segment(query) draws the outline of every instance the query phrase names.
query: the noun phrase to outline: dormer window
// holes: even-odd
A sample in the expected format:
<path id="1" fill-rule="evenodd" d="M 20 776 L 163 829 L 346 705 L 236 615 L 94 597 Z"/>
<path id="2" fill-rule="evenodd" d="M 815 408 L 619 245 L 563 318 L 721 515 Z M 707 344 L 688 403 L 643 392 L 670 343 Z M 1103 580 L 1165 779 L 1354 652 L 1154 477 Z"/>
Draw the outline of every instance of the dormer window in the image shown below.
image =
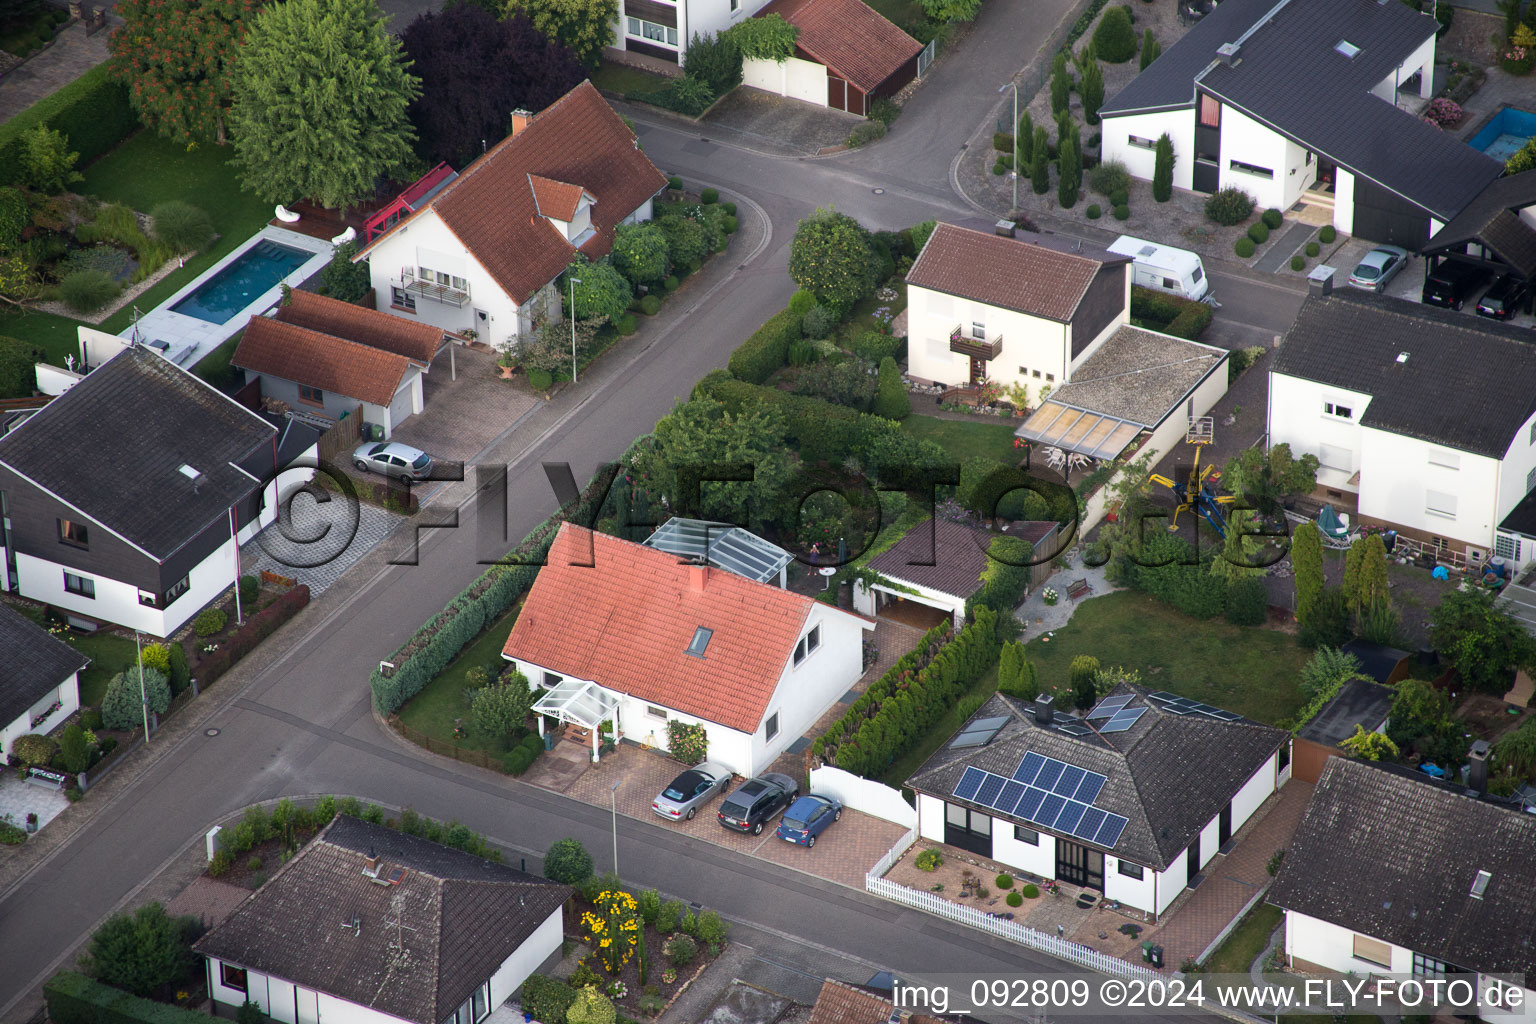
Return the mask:
<path id="1" fill-rule="evenodd" d="M 689 655 L 702 658 L 712 637 L 712 630 L 701 626 L 696 628 L 696 631 L 686 651 Z"/>

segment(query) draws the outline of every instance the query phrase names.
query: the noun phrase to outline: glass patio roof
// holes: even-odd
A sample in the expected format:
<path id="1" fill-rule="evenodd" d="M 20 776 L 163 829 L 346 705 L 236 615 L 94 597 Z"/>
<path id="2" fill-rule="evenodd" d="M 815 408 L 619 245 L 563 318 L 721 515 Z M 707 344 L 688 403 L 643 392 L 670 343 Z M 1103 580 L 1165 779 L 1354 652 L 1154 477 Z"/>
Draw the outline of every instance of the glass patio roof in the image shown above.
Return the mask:
<path id="1" fill-rule="evenodd" d="M 1142 425 L 1094 412 L 1075 408 L 1047 400 L 1016 432 L 1017 436 L 1036 443 L 1058 447 L 1068 452 L 1077 452 L 1098 460 L 1113 460 L 1145 429 Z"/>
<path id="2" fill-rule="evenodd" d="M 618 703 L 618 698 L 606 692 L 595 683 L 572 680 L 564 680 L 533 704 L 533 711 L 595 730 L 603 721 L 611 718 Z"/>
<path id="3" fill-rule="evenodd" d="M 772 582 L 794 557 L 789 552 L 746 530 L 729 524 L 673 516 L 644 541 L 646 545 L 684 558 L 705 559 L 708 564 L 760 582 Z"/>

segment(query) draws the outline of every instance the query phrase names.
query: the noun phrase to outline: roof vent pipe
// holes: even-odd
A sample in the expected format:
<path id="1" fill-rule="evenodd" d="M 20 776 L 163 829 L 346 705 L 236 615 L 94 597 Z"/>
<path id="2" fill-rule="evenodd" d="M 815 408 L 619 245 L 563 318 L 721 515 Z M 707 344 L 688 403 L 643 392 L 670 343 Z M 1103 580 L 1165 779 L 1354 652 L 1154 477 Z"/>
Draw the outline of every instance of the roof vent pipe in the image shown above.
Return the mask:
<path id="1" fill-rule="evenodd" d="M 1223 64 L 1229 67 L 1234 66 L 1240 54 L 1240 43 L 1223 43 L 1217 49 L 1217 58 Z"/>

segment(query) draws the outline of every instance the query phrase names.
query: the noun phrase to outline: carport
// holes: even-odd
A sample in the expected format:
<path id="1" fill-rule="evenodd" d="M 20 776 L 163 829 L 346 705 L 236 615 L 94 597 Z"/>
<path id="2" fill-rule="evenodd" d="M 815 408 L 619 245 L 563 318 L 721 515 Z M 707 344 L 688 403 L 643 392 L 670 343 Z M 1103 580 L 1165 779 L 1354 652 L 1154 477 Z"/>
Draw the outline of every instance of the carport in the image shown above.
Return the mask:
<path id="1" fill-rule="evenodd" d="M 1494 180 L 1467 206 L 1433 236 L 1423 249 L 1426 276 L 1443 260 L 1468 264 L 1499 275 L 1509 274 L 1529 285 L 1536 283 L 1536 170 Z"/>
<path id="2" fill-rule="evenodd" d="M 875 99 L 894 94 L 917 76 L 918 59 L 925 47 L 861 0 L 772 0 L 755 17 L 777 15 L 799 30 L 793 56 L 785 61 L 750 59 L 744 62 L 743 81 L 746 85 L 866 117 Z"/>
<path id="3" fill-rule="evenodd" d="M 539 735 L 544 736 L 543 715 L 589 730 L 592 741 L 591 759 L 595 763 L 599 761 L 599 736 L 601 723 L 612 719 L 618 706 L 618 697 L 592 682 L 565 679 L 550 690 L 533 705 L 532 710 L 539 716 L 537 720 Z"/>

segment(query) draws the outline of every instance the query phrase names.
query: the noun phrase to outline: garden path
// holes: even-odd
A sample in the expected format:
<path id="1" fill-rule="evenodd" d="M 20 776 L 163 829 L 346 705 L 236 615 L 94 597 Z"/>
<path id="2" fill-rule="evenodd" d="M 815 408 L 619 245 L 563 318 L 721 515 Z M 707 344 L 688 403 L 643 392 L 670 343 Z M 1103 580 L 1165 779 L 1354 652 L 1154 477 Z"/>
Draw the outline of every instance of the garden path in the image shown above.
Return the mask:
<path id="1" fill-rule="evenodd" d="M 83 75 L 108 57 L 107 41 L 111 28 L 121 20 L 109 15 L 107 28 L 88 35 L 85 26 L 78 22 L 69 25 L 56 36 L 52 46 L 33 55 L 21 65 L 0 78 L 0 123 L 5 121 Z"/>

